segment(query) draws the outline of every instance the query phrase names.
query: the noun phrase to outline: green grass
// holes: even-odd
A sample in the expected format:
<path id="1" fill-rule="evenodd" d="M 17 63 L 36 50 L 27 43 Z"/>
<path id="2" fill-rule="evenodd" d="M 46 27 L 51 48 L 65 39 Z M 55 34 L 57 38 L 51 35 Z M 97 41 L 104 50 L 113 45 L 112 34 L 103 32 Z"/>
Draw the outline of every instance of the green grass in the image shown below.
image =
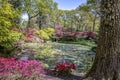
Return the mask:
<path id="1" fill-rule="evenodd" d="M 80 40 L 76 41 L 64 41 L 59 43 L 71 44 L 77 44 L 87 46 L 95 46 L 96 45 L 94 41 L 92 40 Z"/>

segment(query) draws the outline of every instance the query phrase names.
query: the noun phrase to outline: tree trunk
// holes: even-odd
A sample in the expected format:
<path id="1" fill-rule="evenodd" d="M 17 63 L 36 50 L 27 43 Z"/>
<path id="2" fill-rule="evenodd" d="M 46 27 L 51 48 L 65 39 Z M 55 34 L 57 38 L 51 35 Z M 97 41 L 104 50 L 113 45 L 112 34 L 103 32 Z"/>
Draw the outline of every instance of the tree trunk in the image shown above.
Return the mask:
<path id="1" fill-rule="evenodd" d="M 91 76 L 91 80 L 120 80 L 120 0 L 101 0 L 101 18 L 100 25 L 101 23 L 100 27 L 99 38 L 97 50 L 94 62 L 92 67 L 86 76 L 90 78 Z"/>
<path id="2" fill-rule="evenodd" d="M 95 27 L 97 15 L 96 13 L 93 21 L 93 27 L 92 31 L 95 31 Z"/>
<path id="3" fill-rule="evenodd" d="M 39 24 L 38 22 L 39 28 L 40 29 L 42 29 L 42 12 L 40 12 L 39 15 L 39 22 L 38 20 Z"/>
<path id="4" fill-rule="evenodd" d="M 30 15 L 29 11 L 27 11 L 28 17 L 28 19 L 27 28 L 31 27 L 31 20 L 39 15 L 39 13 L 36 14 L 32 16 Z"/>
<path id="5" fill-rule="evenodd" d="M 31 27 L 30 26 L 30 19 L 28 18 L 27 28 Z"/>
<path id="6" fill-rule="evenodd" d="M 30 22 L 31 20 L 29 12 L 27 12 L 28 16 L 27 28 L 31 27 L 30 26 Z"/>

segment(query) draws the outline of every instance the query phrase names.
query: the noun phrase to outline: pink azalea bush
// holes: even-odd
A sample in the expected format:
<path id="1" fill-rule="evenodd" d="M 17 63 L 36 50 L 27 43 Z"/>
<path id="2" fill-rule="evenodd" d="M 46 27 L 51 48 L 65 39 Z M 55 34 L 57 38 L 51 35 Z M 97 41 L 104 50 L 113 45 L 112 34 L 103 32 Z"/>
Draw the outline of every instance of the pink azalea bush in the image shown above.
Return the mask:
<path id="1" fill-rule="evenodd" d="M 62 37 L 64 32 L 62 25 L 58 24 L 57 26 L 56 24 L 55 31 L 55 36 L 58 37 Z"/>
<path id="2" fill-rule="evenodd" d="M 0 79 L 3 80 L 11 80 L 12 77 L 12 80 L 25 80 L 29 79 L 27 80 L 37 79 L 38 78 L 39 79 L 43 73 L 44 75 L 45 73 L 45 72 L 42 66 L 42 63 L 35 60 L 28 60 L 30 61 L 27 60 L 23 61 L 14 59 L 6 58 L 0 58 Z"/>
<path id="3" fill-rule="evenodd" d="M 15 27 L 13 27 L 12 30 L 23 33 L 25 38 L 24 39 L 25 42 L 29 42 L 36 41 L 36 40 L 40 42 L 42 41 L 40 40 L 44 40 L 40 38 L 37 33 L 37 29 L 33 28 L 23 29 L 19 29 Z"/>
<path id="4" fill-rule="evenodd" d="M 81 32 L 75 32 L 75 37 L 79 39 L 95 39 L 96 37 L 96 33 L 91 31 L 85 31 Z"/>
<path id="5" fill-rule="evenodd" d="M 25 42 L 30 42 L 37 38 L 38 38 L 38 36 L 36 32 L 36 29 L 32 28 L 29 28 L 26 30 L 22 32 L 25 34 Z"/>
<path id="6" fill-rule="evenodd" d="M 73 28 L 69 28 L 65 29 L 61 26 L 63 25 L 58 24 L 57 26 L 56 24 L 55 31 L 55 37 L 61 38 L 65 40 L 70 40 L 68 39 L 73 40 L 77 39 L 75 40 L 84 39 L 89 39 L 87 40 L 91 39 L 95 39 L 96 37 L 96 32 L 90 31 L 77 31 Z"/>

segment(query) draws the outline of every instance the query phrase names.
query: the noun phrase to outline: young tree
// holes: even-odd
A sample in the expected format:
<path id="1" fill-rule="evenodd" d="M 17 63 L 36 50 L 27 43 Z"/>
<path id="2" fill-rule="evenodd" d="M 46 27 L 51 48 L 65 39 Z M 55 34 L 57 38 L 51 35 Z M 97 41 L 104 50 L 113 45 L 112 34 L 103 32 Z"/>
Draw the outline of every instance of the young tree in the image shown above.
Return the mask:
<path id="1" fill-rule="evenodd" d="M 101 0 L 101 4 L 100 9 L 101 7 L 101 13 L 100 28 L 99 37 L 98 46 L 94 62 L 92 67 L 86 76 L 87 77 L 91 77 L 91 80 L 120 80 L 120 7 L 119 9 L 120 5 L 120 0 Z"/>

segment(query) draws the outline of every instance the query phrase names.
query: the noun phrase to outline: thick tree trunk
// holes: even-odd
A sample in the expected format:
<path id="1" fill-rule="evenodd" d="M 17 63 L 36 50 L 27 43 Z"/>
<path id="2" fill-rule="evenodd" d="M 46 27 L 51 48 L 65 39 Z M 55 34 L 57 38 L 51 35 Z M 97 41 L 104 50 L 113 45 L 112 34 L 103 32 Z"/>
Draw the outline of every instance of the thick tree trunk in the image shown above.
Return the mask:
<path id="1" fill-rule="evenodd" d="M 99 36 L 98 46 L 95 59 L 92 67 L 86 76 L 87 77 L 91 77 L 91 80 L 120 80 L 120 0 L 101 0 L 101 22 Z"/>

